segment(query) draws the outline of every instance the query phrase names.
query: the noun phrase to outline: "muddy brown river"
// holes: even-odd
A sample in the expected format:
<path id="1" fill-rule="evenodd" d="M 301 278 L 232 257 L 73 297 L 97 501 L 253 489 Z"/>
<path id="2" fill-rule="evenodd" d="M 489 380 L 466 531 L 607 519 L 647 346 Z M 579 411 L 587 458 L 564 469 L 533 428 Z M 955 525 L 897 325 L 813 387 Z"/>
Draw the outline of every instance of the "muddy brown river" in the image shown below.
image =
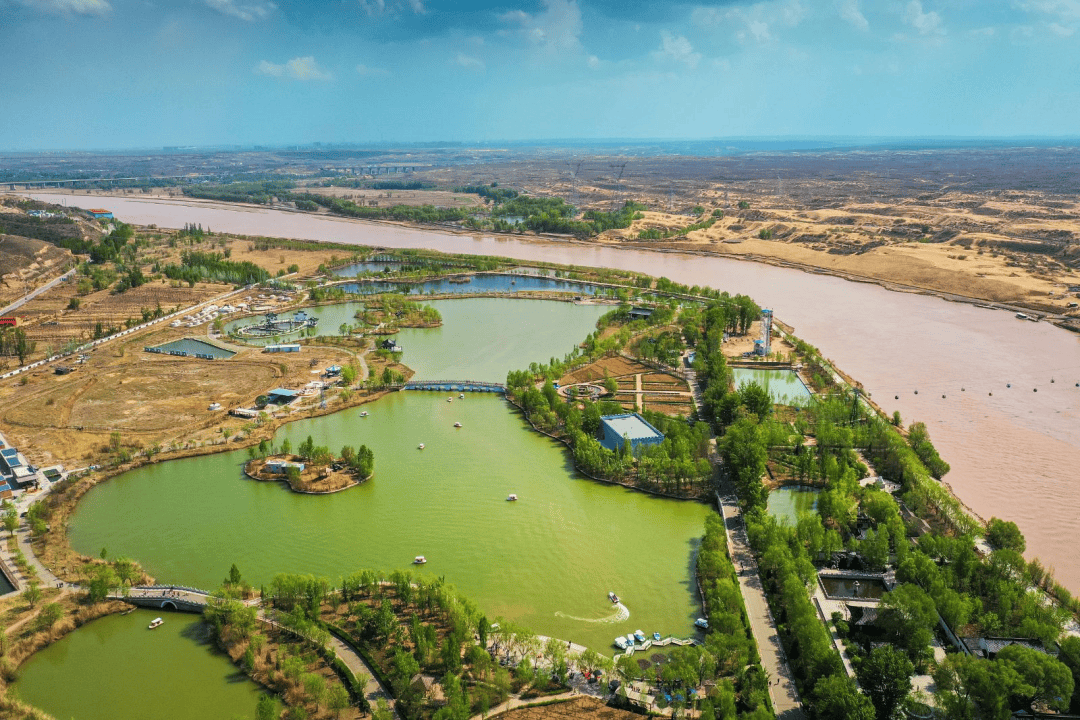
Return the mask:
<path id="1" fill-rule="evenodd" d="M 736 260 L 478 235 L 459 235 L 322 216 L 186 200 L 137 199 L 34 193 L 33 197 L 50 202 L 108 207 L 123 221 L 177 228 L 192 222 L 223 232 L 502 256 L 523 260 L 619 268 L 750 295 L 796 329 L 796 333 L 864 384 L 871 396 L 887 411 L 900 410 L 905 422 L 925 421 L 939 450 L 953 468 L 945 478 L 963 502 L 984 518 L 996 516 L 1016 521 L 1028 539 L 1028 557 L 1039 556 L 1072 591 L 1080 590 L 1080 561 L 1073 551 L 1074 529 L 1080 515 L 1080 337 L 1048 324 L 1017 320 L 1012 314 L 807 272 Z"/>

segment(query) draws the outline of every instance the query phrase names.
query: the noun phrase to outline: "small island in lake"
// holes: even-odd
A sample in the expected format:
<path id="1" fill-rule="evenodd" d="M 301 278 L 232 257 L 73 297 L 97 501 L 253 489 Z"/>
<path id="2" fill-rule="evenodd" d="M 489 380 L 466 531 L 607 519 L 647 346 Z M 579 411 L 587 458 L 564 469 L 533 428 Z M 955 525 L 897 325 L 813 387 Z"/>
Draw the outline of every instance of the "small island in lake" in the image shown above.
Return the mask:
<path id="1" fill-rule="evenodd" d="M 340 456 L 335 458 L 326 447 L 316 447 L 310 435 L 292 455 L 286 439 L 279 453 L 250 459 L 244 466 L 245 474 L 255 480 L 286 482 L 294 492 L 309 494 L 326 494 L 341 491 L 364 482 L 373 475 L 374 459 L 373 452 L 362 444 L 358 450 L 348 446 L 343 447 Z"/>

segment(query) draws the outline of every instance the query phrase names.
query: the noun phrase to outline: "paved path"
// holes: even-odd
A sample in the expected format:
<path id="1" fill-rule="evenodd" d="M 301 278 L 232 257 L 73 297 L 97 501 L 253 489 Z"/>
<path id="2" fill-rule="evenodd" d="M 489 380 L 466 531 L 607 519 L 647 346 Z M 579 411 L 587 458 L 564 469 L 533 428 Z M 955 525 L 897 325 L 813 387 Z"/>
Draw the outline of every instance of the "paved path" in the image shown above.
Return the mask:
<path id="1" fill-rule="evenodd" d="M 18 543 L 19 549 L 23 552 L 29 566 L 35 569 L 38 578 L 43 585 L 50 587 L 59 587 L 63 585 L 62 581 L 58 578 L 47 568 L 43 565 L 37 557 L 30 543 L 30 533 L 29 529 L 24 522 L 17 532 Z M 12 569 L 15 569 L 12 563 Z"/>
<path id="2" fill-rule="evenodd" d="M 805 716 L 792 673 L 781 644 L 775 622 L 768 605 L 757 563 L 749 546 L 745 526 L 735 494 L 717 494 L 718 504 L 725 522 L 729 553 L 738 576 L 741 591 L 763 668 L 770 683 L 768 689 L 775 713 L 782 720 L 804 720 Z M 703 394 L 696 380 L 696 372 L 687 365 L 686 376 L 691 388 L 698 413 L 702 415 Z M 710 454 L 714 463 L 719 461 L 715 449 L 715 436 L 710 441 Z M 682 360 L 685 366 L 686 352 Z"/>
<path id="3" fill-rule="evenodd" d="M 727 531 L 729 548 L 748 614 L 753 635 L 757 644 L 762 665 L 770 682 L 769 691 L 777 717 L 783 720 L 801 720 L 805 717 L 791 671 L 782 648 L 774 619 L 769 608 L 757 564 L 749 545 L 741 512 L 733 495 L 719 497 Z"/>
<path id="4" fill-rule="evenodd" d="M 20 307 L 36 297 L 54 287 L 61 282 L 75 273 L 75 269 L 72 269 L 25 295 L 15 302 L 0 310 L 0 316 L 4 316 Z"/>
<path id="5" fill-rule="evenodd" d="M 334 635 L 331 635 L 330 646 L 355 676 L 364 675 L 368 678 L 363 692 L 372 709 L 375 708 L 379 699 L 385 700 L 395 718 L 398 717 L 395 706 L 395 700 L 385 688 L 379 683 L 371 669 L 354 648 Z"/>

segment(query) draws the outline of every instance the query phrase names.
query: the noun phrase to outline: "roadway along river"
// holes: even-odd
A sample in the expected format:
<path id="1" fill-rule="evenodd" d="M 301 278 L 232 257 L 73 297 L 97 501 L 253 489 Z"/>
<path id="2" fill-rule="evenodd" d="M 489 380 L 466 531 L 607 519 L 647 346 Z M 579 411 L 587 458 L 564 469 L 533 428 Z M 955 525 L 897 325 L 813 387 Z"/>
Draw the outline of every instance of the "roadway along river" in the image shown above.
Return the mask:
<path id="1" fill-rule="evenodd" d="M 1080 342 L 1076 336 L 1047 324 L 1016 320 L 1011 314 L 790 269 L 734 260 L 484 236 L 458 235 L 321 216 L 210 203 L 34 193 L 34 197 L 56 203 L 105 205 L 124 221 L 175 228 L 194 222 L 224 232 L 319 240 L 384 247 L 408 247 L 627 269 L 750 295 L 795 327 L 797 333 L 858 380 L 887 411 L 899 410 L 906 421 L 924 420 L 943 457 L 953 466 L 946 479 L 964 502 L 986 518 L 995 515 L 1017 521 L 1028 539 L 1028 556 L 1038 555 L 1072 590 L 1080 590 L 1080 563 L 1072 549 L 1080 507 L 1080 397 Z"/>

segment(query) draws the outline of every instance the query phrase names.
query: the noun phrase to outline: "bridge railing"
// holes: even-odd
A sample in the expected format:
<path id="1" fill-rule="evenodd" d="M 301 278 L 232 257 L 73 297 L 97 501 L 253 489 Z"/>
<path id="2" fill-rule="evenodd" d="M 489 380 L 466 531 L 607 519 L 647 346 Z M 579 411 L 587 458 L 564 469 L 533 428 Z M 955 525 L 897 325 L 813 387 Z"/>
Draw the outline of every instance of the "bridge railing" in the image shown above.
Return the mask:
<path id="1" fill-rule="evenodd" d="M 209 597 L 212 594 L 204 590 L 188 586 L 172 585 L 153 585 L 149 586 L 133 586 L 130 590 L 149 591 L 159 591 L 163 593 L 166 591 L 179 591 L 202 595 Z"/>

